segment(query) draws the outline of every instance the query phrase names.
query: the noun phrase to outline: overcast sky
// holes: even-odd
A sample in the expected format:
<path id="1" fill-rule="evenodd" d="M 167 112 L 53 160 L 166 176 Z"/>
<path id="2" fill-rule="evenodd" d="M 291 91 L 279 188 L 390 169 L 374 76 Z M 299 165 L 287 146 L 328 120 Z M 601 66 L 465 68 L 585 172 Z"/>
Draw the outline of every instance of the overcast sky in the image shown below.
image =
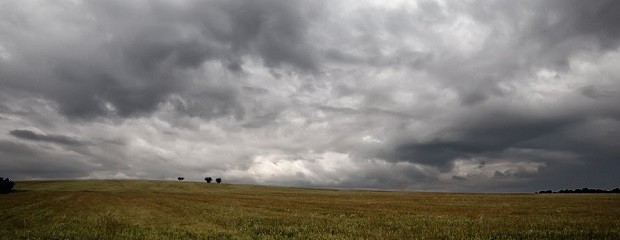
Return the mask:
<path id="1" fill-rule="evenodd" d="M 415 1 L 351 0 L 347 1 L 235 0 L 194 1 L 178 0 L 0 0 L 0 176 L 18 180 L 39 179 L 175 179 L 179 176 L 198 182 L 207 176 L 220 177 L 226 182 L 295 186 L 392 189 L 422 191 L 529 191 L 583 187 L 612 189 L 620 184 L 620 1 Z"/>

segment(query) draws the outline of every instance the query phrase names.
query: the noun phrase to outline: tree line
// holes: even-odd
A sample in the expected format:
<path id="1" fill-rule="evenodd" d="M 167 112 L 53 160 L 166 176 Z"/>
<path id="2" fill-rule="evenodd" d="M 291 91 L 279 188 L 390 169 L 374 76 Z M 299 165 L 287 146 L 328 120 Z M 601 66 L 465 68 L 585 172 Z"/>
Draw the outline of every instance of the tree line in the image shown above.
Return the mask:
<path id="1" fill-rule="evenodd" d="M 5 178 L 0 177 L 0 193 L 9 193 L 13 191 L 14 183 L 13 181 L 12 181 L 8 178 L 5 179 Z"/>
<path id="2" fill-rule="evenodd" d="M 545 190 L 537 192 L 538 193 L 620 193 L 620 188 L 615 188 L 611 190 L 596 189 L 584 188 L 580 188 L 582 189 L 576 188 L 578 189 L 566 189 L 555 192 L 551 190 Z"/>
<path id="3" fill-rule="evenodd" d="M 204 179 L 207 183 L 211 183 L 213 180 L 213 178 L 211 177 L 205 177 L 205 179 Z M 221 183 L 222 181 L 222 179 L 221 178 L 217 178 L 214 180 L 218 183 Z M 177 179 L 180 181 L 184 181 L 186 179 L 183 177 L 178 177 Z"/>

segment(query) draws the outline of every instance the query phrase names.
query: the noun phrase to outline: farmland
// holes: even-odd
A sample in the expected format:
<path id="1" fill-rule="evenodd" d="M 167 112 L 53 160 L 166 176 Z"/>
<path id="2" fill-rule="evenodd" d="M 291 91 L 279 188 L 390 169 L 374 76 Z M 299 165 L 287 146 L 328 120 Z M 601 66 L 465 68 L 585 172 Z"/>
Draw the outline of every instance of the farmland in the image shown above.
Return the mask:
<path id="1" fill-rule="evenodd" d="M 620 194 L 476 194 L 314 189 L 188 182 L 133 180 L 91 180 L 87 181 L 44 181 L 16 182 L 16 193 L 0 195 L 0 239 L 288 239 L 292 238 L 313 239 L 595 239 L 620 239 Z"/>

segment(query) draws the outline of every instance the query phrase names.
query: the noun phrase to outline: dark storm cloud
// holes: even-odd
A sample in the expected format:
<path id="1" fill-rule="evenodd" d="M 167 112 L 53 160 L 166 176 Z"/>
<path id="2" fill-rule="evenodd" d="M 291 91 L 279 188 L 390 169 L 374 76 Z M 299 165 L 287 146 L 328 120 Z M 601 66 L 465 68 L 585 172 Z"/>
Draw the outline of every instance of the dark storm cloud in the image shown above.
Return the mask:
<path id="1" fill-rule="evenodd" d="M 58 103 L 61 111 L 68 116 L 82 118 L 113 115 L 132 116 L 151 113 L 172 94 L 176 93 L 190 101 L 202 101 L 184 92 L 192 86 L 184 72 L 199 67 L 207 61 L 219 61 L 234 73 L 243 70 L 242 56 L 259 56 L 267 67 L 276 68 L 285 63 L 303 71 L 318 71 L 321 67 L 321 59 L 334 59 L 338 61 L 369 64 L 376 67 L 404 66 L 419 66 L 423 63 L 434 62 L 429 69 L 459 90 L 464 104 L 475 104 L 486 100 L 489 94 L 498 94 L 495 84 L 503 79 L 551 64 L 565 63 L 572 53 L 594 43 L 603 50 L 615 49 L 619 31 L 612 25 L 617 22 L 617 14 L 613 14 L 619 5 L 613 1 L 540 3 L 530 2 L 526 4 L 493 2 L 486 8 L 479 9 L 469 5 L 455 6 L 472 12 L 471 16 L 480 21 L 496 21 L 506 24 L 490 25 L 494 37 L 500 37 L 501 28 L 518 31 L 515 40 L 502 43 L 488 42 L 481 52 L 461 60 L 433 58 L 435 54 L 402 48 L 389 56 L 371 49 L 379 48 L 383 43 L 372 34 L 383 31 L 396 36 L 408 31 L 423 33 L 433 26 L 449 19 L 434 2 L 425 2 L 419 6 L 425 17 L 413 23 L 427 22 L 428 26 L 404 24 L 412 21 L 410 12 L 403 10 L 382 13 L 384 18 L 370 17 L 358 20 L 359 29 L 366 34 L 368 48 L 361 57 L 353 57 L 356 53 L 333 49 L 321 52 L 318 43 L 309 42 L 309 25 L 320 18 L 323 7 L 303 1 L 286 2 L 270 1 L 217 1 L 173 3 L 159 1 L 130 4 L 114 1 L 105 2 L 87 1 L 85 6 L 68 6 L 66 11 L 84 11 L 94 16 L 98 21 L 80 23 L 81 18 L 67 20 L 67 24 L 98 29 L 76 39 L 65 39 L 46 32 L 51 38 L 34 39 L 18 34 L 12 39 L 17 48 L 23 48 L 25 59 L 45 59 L 48 67 L 5 65 L 6 79 L 18 89 L 42 94 Z M 223 110 L 213 112 L 238 116 L 239 109 L 231 108 L 238 99 L 237 91 L 226 91 L 215 95 L 229 94 L 230 103 L 223 103 L 215 107 Z M 20 46 L 20 40 L 53 48 L 58 45 L 71 45 L 71 51 L 48 50 L 28 53 L 28 45 Z M 25 27 L 35 32 L 49 26 L 38 26 L 26 19 Z M 37 79 L 46 79 L 46 83 L 39 84 Z M 195 115 L 204 115 L 205 111 L 199 110 Z M 188 108 L 181 108 L 180 112 L 187 113 Z M 507 50 L 514 54 L 504 55 Z"/>
<path id="2" fill-rule="evenodd" d="M 35 141 L 39 141 L 55 143 L 65 145 L 72 145 L 77 146 L 85 144 L 83 141 L 76 140 L 76 139 L 71 137 L 51 134 L 47 135 L 43 134 L 39 134 L 28 130 L 13 130 L 8 133 L 11 135 L 21 139 Z"/>
<path id="3" fill-rule="evenodd" d="M 464 4 L 459 7 L 469 8 L 474 19 L 488 23 L 491 28 L 491 39 L 495 34 L 499 39 L 502 31 L 514 31 L 513 38 L 502 42 L 487 41 L 482 50 L 472 55 L 455 60 L 435 59 L 435 64 L 429 68 L 444 81 L 457 90 L 464 106 L 476 105 L 504 95 L 496 84 L 516 79 L 526 78 L 541 69 L 548 68 L 559 70 L 559 74 L 570 73 L 571 69 L 567 68 L 570 58 L 581 52 L 594 50 L 599 54 L 615 50 L 620 42 L 620 29 L 615 27 L 620 20 L 617 13 L 620 9 L 620 4 L 616 1 L 597 1 L 591 2 L 575 1 L 541 2 L 516 3 L 512 2 L 490 2 L 489 7 L 481 8 Z M 499 112 L 495 109 L 479 112 L 476 117 L 456 119 L 451 127 L 443 130 L 434 140 L 419 142 L 398 144 L 386 157 L 395 161 L 408 161 L 438 166 L 445 171 L 453 167 L 451 162 L 457 158 L 472 158 L 478 156 L 499 156 L 510 148 L 530 148 L 572 152 L 589 161 L 601 160 L 600 164 L 616 166 L 612 159 L 617 158 L 618 154 L 608 143 L 618 141 L 608 136 L 589 139 L 588 143 L 566 142 L 567 136 L 561 134 L 596 119 L 616 116 L 617 111 L 607 106 L 603 112 L 572 110 L 558 115 L 536 116 L 534 112 L 521 112 L 510 105 L 504 105 L 506 109 Z M 583 88 L 581 92 L 586 96 L 596 99 L 617 97 L 617 93 L 588 86 Z M 576 130 L 575 135 L 587 136 L 591 133 L 586 130 Z M 599 167 L 592 167 L 591 171 L 596 172 Z M 492 20 L 503 24 L 493 25 Z M 440 135 L 450 135 L 448 139 Z M 547 160 L 535 157 L 530 159 Z"/>
<path id="4" fill-rule="evenodd" d="M 144 1 L 85 1 L 32 3 L 0 0 L 0 63 L 0 131 L 10 134 L 0 135 L 0 170 L 26 178 L 47 177 L 148 177 L 167 178 L 184 173 L 200 180 L 204 174 L 224 176 L 232 181 L 306 186 L 391 188 L 454 191 L 526 191 L 553 188 L 576 188 L 579 180 L 590 187 L 609 188 L 620 180 L 613 172 L 618 170 L 620 115 L 620 75 L 618 71 L 620 34 L 620 3 L 616 1 L 484 1 L 462 2 L 413 1 L 282 1 L 278 0 Z"/>
<path id="5" fill-rule="evenodd" d="M 459 157 L 469 157 L 481 154 L 490 154 L 500 152 L 513 147 L 519 147 L 523 142 L 545 136 L 551 135 L 571 124 L 575 124 L 582 120 L 574 116 L 559 116 L 555 117 L 547 116 L 542 117 L 536 116 L 521 115 L 517 112 L 502 110 L 484 112 L 479 116 L 461 119 L 451 128 L 446 129 L 439 135 L 449 135 L 454 137 L 447 139 L 437 139 L 429 142 L 419 143 L 407 143 L 396 147 L 394 157 L 398 160 L 404 160 L 442 166 Z"/>
<path id="6" fill-rule="evenodd" d="M 538 24 L 532 26 L 532 35 L 537 35 L 544 40 L 544 44 L 550 46 L 557 47 L 576 38 L 583 38 L 594 43 L 598 44 L 601 49 L 606 50 L 615 49 L 619 43 L 620 31 L 616 26 L 620 18 L 617 13 L 620 9 L 620 5 L 617 1 L 609 0 L 600 0 L 588 2 L 575 0 L 567 1 L 545 2 L 541 10 L 547 14 L 539 14 L 537 19 L 533 20 Z"/>
<path id="7" fill-rule="evenodd" d="M 4 176 L 9 176 L 16 179 L 45 178 L 75 178 L 88 176 L 92 170 L 96 168 L 96 165 L 76 159 L 69 154 L 59 154 L 61 155 L 52 154 L 44 149 L 33 147 L 18 143 L 7 141 L 0 141 L 0 164 L 2 168 L 0 171 Z"/>
<path id="8" fill-rule="evenodd" d="M 585 96 L 595 99 L 600 99 L 609 98 L 613 97 L 616 93 L 614 91 L 605 89 L 601 89 L 600 87 L 596 87 L 592 85 L 591 85 L 584 87 L 581 89 L 581 93 Z"/>
<path id="9" fill-rule="evenodd" d="M 535 184 L 542 187 L 546 183 L 553 186 L 560 186 L 564 184 L 576 185 L 577 183 L 611 187 L 616 174 L 606 169 L 618 169 L 618 162 L 620 140 L 615 133 L 618 132 L 619 122 L 609 117 L 615 114 L 616 110 L 608 109 L 603 113 L 587 110 L 580 112 L 551 113 L 542 115 L 537 115 L 512 109 L 512 112 L 500 111 L 485 111 L 472 118 L 463 118 L 455 122 L 453 127 L 445 129 L 435 140 L 424 142 L 405 143 L 398 145 L 391 151 L 384 152 L 384 157 L 393 161 L 406 161 L 435 166 L 442 171 L 449 171 L 454 168 L 454 159 L 509 159 L 513 161 L 534 161 L 546 163 L 537 176 L 529 173 L 512 176 L 533 178 L 542 183 Z M 516 149 L 527 152 L 536 151 L 532 154 L 515 154 Z M 505 173 L 499 172 L 495 176 L 506 177 Z M 579 180 L 570 179 L 578 175 L 583 177 Z M 463 176 L 455 176 L 457 180 L 464 180 Z M 563 154 L 548 154 L 544 152 L 554 152 Z M 519 187 L 512 183 L 506 186 Z M 567 171 L 573 174 L 566 175 Z"/>
<path id="10" fill-rule="evenodd" d="M 286 2 L 272 1 L 223 1 L 185 2 L 178 4 L 166 1 L 134 2 L 128 5 L 123 1 L 86 1 L 84 5 L 63 4 L 60 8 L 61 14 L 83 13 L 55 22 L 47 22 L 23 17 L 24 12 L 5 10 L 5 16 L 17 18 L 22 24 L 23 32 L 10 27 L 2 30 L 13 51 L 22 55 L 0 66 L 5 84 L 14 89 L 38 94 L 56 102 L 61 112 L 69 117 L 84 118 L 115 115 L 126 117 L 149 114 L 157 109 L 160 103 L 167 101 L 169 96 L 175 94 L 190 101 L 207 101 L 218 111 L 210 111 L 208 118 L 231 114 L 239 116 L 239 109 L 235 106 L 238 96 L 237 91 L 205 89 L 209 94 L 197 96 L 185 93 L 190 89 L 195 90 L 188 74 L 208 61 L 220 62 L 233 72 L 239 72 L 243 70 L 241 56 L 258 56 L 267 67 L 291 66 L 303 71 L 318 71 L 319 63 L 314 59 L 313 46 L 307 43 L 305 38 L 309 19 L 317 17 L 317 7 L 303 1 Z M 204 116 L 207 112 L 196 108 L 197 112 L 191 114 Z M 44 12 L 42 18 L 53 17 L 54 12 Z M 215 101 L 205 100 L 200 96 L 214 96 Z M 185 113 L 193 108 L 180 107 L 180 112 Z M 215 81 L 207 77 L 197 81 L 208 82 Z M 46 29 L 55 27 L 60 28 L 57 33 Z M 37 32 L 35 37 L 25 32 Z M 30 49 L 35 44 L 38 49 Z"/>
<path id="11" fill-rule="evenodd" d="M 591 50 L 603 52 L 616 49 L 619 43 L 620 30 L 614 25 L 620 20 L 617 13 L 620 9 L 620 4 L 616 1 L 595 1 L 591 2 L 577 1 L 537 1 L 515 2 L 490 1 L 485 8 L 475 4 L 454 4 L 455 9 L 463 8 L 476 21 L 489 28 L 489 35 L 480 51 L 468 56 L 456 56 L 450 59 L 439 59 L 429 66 L 434 73 L 459 91 L 463 104 L 470 105 L 486 101 L 490 96 L 503 94 L 497 88 L 498 83 L 516 78 L 521 78 L 545 68 L 555 69 L 562 72 L 571 70 L 567 68 L 570 58 L 576 54 Z M 438 16 L 445 19 L 451 16 Z"/>

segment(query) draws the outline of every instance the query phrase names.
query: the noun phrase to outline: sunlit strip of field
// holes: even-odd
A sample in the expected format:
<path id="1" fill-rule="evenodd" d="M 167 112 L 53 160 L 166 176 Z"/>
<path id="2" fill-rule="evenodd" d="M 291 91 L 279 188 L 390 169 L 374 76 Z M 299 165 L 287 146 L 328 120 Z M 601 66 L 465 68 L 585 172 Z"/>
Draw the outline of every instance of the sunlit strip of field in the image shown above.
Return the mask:
<path id="1" fill-rule="evenodd" d="M 254 239 L 288 239 L 292 238 L 319 239 L 433 239 L 440 238 L 469 239 L 620 239 L 620 194 L 461 194 L 308 189 L 225 184 L 164 181 L 60 181 L 16 182 L 17 193 L 0 195 L 0 239 Z"/>

